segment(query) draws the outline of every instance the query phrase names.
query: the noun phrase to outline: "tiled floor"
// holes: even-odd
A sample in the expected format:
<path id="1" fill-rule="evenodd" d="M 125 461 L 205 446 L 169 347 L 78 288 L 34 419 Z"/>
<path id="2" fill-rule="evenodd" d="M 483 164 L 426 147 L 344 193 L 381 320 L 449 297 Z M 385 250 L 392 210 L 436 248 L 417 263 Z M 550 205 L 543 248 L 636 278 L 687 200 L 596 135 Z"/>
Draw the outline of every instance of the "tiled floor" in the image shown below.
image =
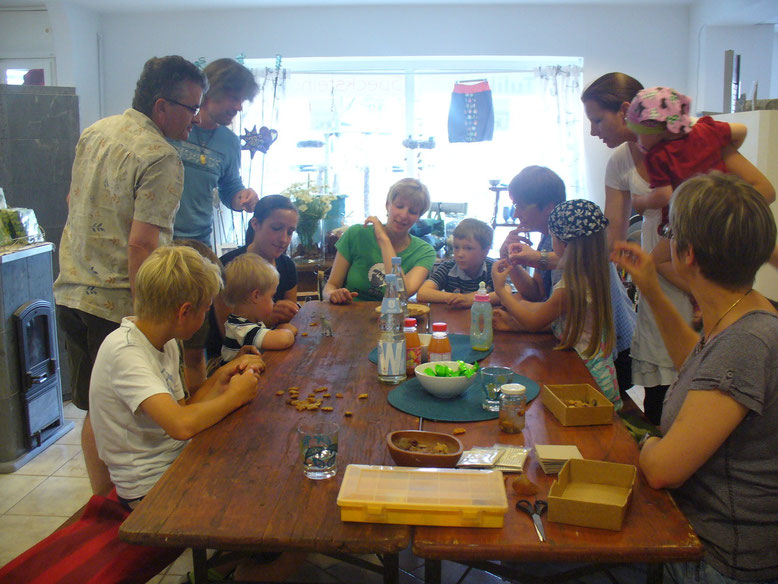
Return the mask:
<path id="1" fill-rule="evenodd" d="M 74 423 L 74 429 L 13 474 L 0 474 L 0 567 L 5 564 L 55 530 L 70 516 L 83 506 L 92 495 L 80 445 L 80 433 L 85 413 L 68 402 L 65 406 L 65 417 Z M 297 571 L 289 577 L 297 582 L 348 584 L 366 584 L 382 582 L 382 577 L 372 572 L 320 554 L 308 554 Z M 482 571 L 472 570 L 453 562 L 443 562 L 443 584 L 499 584 L 502 579 Z M 192 568 L 191 553 L 187 551 L 165 570 L 150 580 L 148 584 L 180 584 Z M 423 561 L 407 550 L 400 555 L 401 584 L 416 584 L 423 581 L 424 573 Z M 645 582 L 645 572 L 642 566 L 626 566 L 612 572 L 618 582 Z M 602 573 L 573 581 L 583 584 L 602 584 L 615 581 Z M 635 387 L 629 391 L 635 403 L 642 404 L 642 388 Z M 368 556 L 363 558 L 377 564 L 377 558 Z M 542 571 L 555 568 L 546 564 Z"/>

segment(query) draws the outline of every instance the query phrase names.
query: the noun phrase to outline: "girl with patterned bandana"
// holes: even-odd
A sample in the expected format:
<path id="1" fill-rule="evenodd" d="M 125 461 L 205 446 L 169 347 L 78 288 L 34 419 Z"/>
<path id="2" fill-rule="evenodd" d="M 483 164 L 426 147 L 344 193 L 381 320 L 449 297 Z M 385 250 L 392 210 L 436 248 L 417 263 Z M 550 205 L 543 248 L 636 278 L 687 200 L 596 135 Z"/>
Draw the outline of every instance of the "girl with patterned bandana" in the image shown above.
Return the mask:
<path id="1" fill-rule="evenodd" d="M 492 277 L 496 291 L 505 308 L 525 330 L 533 332 L 550 329 L 560 341 L 559 349 L 575 349 L 586 365 L 603 394 L 613 403 L 617 411 L 622 407 L 612 355 L 615 338 L 609 286 L 608 253 L 605 232 L 608 221 L 595 203 L 581 199 L 566 201 L 556 206 L 549 216 L 548 225 L 552 238 L 553 251 L 559 258 L 563 276 L 545 302 L 531 302 L 506 292 L 505 284 L 511 268 L 509 260 L 501 260 L 493 266 Z"/>

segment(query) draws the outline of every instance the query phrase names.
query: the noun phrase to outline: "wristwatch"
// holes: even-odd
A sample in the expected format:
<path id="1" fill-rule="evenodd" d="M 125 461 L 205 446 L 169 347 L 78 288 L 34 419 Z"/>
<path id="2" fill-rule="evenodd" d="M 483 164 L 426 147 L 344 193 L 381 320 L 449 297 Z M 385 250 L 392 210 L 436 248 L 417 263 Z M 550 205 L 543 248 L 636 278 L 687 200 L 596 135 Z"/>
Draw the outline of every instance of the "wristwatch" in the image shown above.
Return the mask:
<path id="1" fill-rule="evenodd" d="M 548 251 L 540 251 L 540 259 L 538 263 L 538 265 L 539 269 L 544 270 L 548 270 Z"/>

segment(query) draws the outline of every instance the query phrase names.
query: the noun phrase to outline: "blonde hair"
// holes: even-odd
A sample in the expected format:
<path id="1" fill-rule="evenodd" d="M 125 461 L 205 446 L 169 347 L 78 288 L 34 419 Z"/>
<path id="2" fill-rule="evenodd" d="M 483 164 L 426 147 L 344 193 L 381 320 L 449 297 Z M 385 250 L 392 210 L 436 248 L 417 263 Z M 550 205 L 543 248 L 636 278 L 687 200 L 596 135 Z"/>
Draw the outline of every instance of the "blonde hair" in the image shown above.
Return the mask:
<path id="1" fill-rule="evenodd" d="M 279 276 L 276 268 L 258 255 L 253 253 L 246 253 L 237 257 L 227 264 L 225 268 L 225 286 L 224 299 L 227 304 L 233 306 L 248 299 L 251 293 L 256 290 L 261 294 L 265 294 L 269 291 L 277 288 L 279 281 Z"/>
<path id="2" fill-rule="evenodd" d="M 406 178 L 400 180 L 390 187 L 387 197 L 387 204 L 393 203 L 399 196 L 409 200 L 409 206 L 415 210 L 418 209 L 420 216 L 428 211 L 431 203 L 430 195 L 426 186 L 417 179 L 410 178 Z"/>
<path id="3" fill-rule="evenodd" d="M 581 354 L 585 358 L 590 358 L 600 352 L 600 345 L 604 338 L 605 344 L 602 354 L 611 355 L 615 341 L 615 337 L 610 292 L 610 279 L 605 229 L 596 233 L 572 239 L 566 245 L 562 267 L 563 271 L 566 308 L 565 327 L 558 349 L 572 349 L 580 339 L 590 317 L 592 328 L 589 344 Z"/>
<path id="4" fill-rule="evenodd" d="M 148 256 L 139 269 L 136 275 L 134 309 L 139 318 L 150 320 L 159 320 L 171 317 L 183 304 L 188 302 L 198 309 L 208 305 L 221 289 L 222 283 L 219 268 L 190 247 L 178 246 L 159 247 Z"/>

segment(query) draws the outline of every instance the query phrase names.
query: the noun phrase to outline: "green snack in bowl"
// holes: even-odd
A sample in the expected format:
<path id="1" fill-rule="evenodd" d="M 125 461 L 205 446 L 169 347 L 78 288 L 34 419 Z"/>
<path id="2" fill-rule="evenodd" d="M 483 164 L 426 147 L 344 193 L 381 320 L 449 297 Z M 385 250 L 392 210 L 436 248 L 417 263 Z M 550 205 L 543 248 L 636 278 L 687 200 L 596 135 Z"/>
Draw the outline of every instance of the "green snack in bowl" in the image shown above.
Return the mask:
<path id="1" fill-rule="evenodd" d="M 431 367 L 424 370 L 425 375 L 437 377 L 460 377 L 464 376 L 470 378 L 478 371 L 479 367 L 478 363 L 471 365 L 462 361 L 458 361 L 458 368 L 455 370 L 446 365 L 438 364 L 434 365 L 434 368 Z"/>

